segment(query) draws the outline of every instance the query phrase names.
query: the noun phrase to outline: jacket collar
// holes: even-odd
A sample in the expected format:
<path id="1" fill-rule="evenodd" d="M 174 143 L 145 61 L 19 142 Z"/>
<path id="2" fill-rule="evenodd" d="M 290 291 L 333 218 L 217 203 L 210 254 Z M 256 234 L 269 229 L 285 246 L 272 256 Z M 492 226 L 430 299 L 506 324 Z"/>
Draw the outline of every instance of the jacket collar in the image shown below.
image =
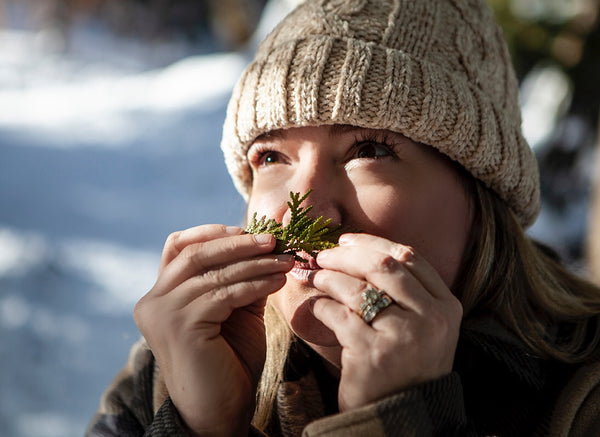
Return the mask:
<path id="1" fill-rule="evenodd" d="M 542 388 L 547 380 L 547 361 L 537 356 L 527 347 L 523 341 L 510 331 L 500 322 L 492 317 L 480 317 L 480 318 L 464 320 L 457 350 L 457 358 L 455 362 L 455 366 L 470 355 L 481 354 L 494 361 L 501 367 L 524 383 L 538 389 Z"/>

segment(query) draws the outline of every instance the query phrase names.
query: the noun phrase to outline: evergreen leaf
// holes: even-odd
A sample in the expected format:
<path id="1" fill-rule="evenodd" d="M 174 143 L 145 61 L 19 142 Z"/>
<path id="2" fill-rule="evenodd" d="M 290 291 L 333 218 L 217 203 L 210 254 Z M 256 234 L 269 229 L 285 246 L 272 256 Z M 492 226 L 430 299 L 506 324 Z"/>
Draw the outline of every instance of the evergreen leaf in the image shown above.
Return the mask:
<path id="1" fill-rule="evenodd" d="M 307 198 L 312 191 L 310 190 L 302 196 L 298 193 L 290 192 L 290 199 L 287 203 L 290 213 L 290 223 L 285 227 L 273 219 L 268 219 L 265 215 L 258 219 L 256 211 L 253 215 L 245 230 L 249 233 L 259 234 L 264 233 L 272 233 L 276 239 L 275 253 L 294 255 L 297 260 L 306 262 L 306 260 L 298 256 L 298 252 L 304 252 L 315 258 L 319 251 L 337 246 L 337 242 L 341 234 L 347 231 L 340 225 L 330 226 L 331 218 L 326 219 L 322 216 L 314 219 L 307 215 L 312 209 L 312 205 L 304 207 L 300 206 Z"/>

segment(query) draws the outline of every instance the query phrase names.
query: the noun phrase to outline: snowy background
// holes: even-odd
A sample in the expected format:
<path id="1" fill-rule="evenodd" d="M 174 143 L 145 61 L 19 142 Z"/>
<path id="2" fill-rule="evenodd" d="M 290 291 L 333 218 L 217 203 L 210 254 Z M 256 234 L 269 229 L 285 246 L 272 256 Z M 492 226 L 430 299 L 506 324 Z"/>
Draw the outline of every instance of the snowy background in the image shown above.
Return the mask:
<path id="1" fill-rule="evenodd" d="M 207 49 L 205 54 L 190 55 L 190 48 L 183 43 L 145 44 L 137 40 L 119 38 L 90 21 L 73 28 L 70 50 L 57 49 L 54 36 L 20 26 L 18 2 L 9 2 L 3 12 L 12 14 L 12 27 L 0 30 L 0 435 L 8 437 L 81 437 L 98 404 L 101 393 L 125 361 L 130 346 L 139 336 L 131 316 L 134 304 L 153 284 L 163 243 L 170 232 L 205 223 L 240 224 L 245 206 L 230 182 L 218 147 L 226 102 L 255 42 L 234 53 Z M 545 214 L 532 232 L 559 245 L 566 239 L 580 239 L 585 219 L 583 197 L 560 232 L 546 233 L 546 224 L 559 219 Z M 554 128 L 544 125 L 560 108 L 560 100 L 543 103 L 551 114 L 531 113 L 530 136 L 538 142 Z M 259 38 L 288 7 L 280 4 L 266 11 L 267 18 L 257 32 Z M 560 78 L 541 74 L 536 78 L 556 87 L 555 97 L 568 92 Z M 530 85 L 532 100 L 536 97 L 534 80 Z"/>
<path id="2" fill-rule="evenodd" d="M 111 64 L 94 65 L 69 57 L 57 59 L 37 48 L 35 38 L 25 33 L 0 34 L 0 230 L 0 428 L 2 436 L 80 436 L 96 407 L 101 391 L 125 360 L 128 348 L 138 335 L 130 315 L 135 301 L 152 286 L 162 245 L 169 232 L 205 223 L 239 224 L 243 211 L 242 202 L 229 181 L 218 144 L 227 96 L 244 63 L 240 55 L 218 55 L 188 58 L 161 70 L 121 69 Z"/>
<path id="3" fill-rule="evenodd" d="M 130 346 L 140 337 L 131 315 L 135 302 L 153 285 L 164 240 L 170 232 L 205 223 L 241 224 L 245 206 L 230 182 L 219 147 L 226 102 L 255 42 L 239 52 L 220 52 L 204 46 L 205 55 L 188 55 L 194 49 L 181 42 L 153 44 L 117 37 L 93 21 L 72 28 L 69 51 L 57 50 L 55 36 L 21 27 L 19 2 L 7 3 L 3 12 L 11 12 L 14 26 L 0 31 L 0 437 L 64 437 L 81 436 L 97 407 L 101 393 L 125 362 Z M 271 6 L 269 16 L 276 17 L 288 9 L 285 3 Z M 259 38 L 275 18 L 268 18 L 256 32 Z"/>

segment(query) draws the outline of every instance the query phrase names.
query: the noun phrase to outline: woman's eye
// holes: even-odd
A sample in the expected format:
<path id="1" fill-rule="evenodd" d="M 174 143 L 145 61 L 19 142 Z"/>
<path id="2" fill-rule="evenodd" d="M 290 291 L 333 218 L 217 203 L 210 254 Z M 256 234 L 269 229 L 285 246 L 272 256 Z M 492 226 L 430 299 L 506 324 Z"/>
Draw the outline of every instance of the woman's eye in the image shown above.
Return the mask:
<path id="1" fill-rule="evenodd" d="M 263 151 L 258 154 L 252 161 L 253 161 L 256 167 L 267 166 L 274 164 L 281 163 L 282 159 L 279 153 L 274 151 Z"/>
<path id="2" fill-rule="evenodd" d="M 277 154 L 273 152 L 265 152 L 261 157 L 261 164 L 263 165 L 267 165 L 277 163 L 279 159 L 278 158 Z"/>
<path id="3" fill-rule="evenodd" d="M 356 155 L 354 155 L 358 158 L 367 158 L 375 159 L 388 156 L 392 156 L 393 154 L 388 145 L 372 142 L 365 142 L 357 146 Z"/>

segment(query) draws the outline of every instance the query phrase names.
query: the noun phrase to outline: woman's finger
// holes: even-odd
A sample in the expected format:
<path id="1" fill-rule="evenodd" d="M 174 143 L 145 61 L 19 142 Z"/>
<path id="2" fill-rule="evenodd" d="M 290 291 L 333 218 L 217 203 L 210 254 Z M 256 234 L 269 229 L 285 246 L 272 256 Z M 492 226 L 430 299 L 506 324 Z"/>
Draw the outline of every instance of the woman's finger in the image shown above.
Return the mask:
<path id="1" fill-rule="evenodd" d="M 163 269 L 153 290 L 159 294 L 166 292 L 193 276 L 200 275 L 219 266 L 236 262 L 244 259 L 266 254 L 272 251 L 275 245 L 275 238 L 269 234 L 256 235 L 252 234 L 246 234 L 237 236 L 230 236 L 188 245 Z"/>
<path id="2" fill-rule="evenodd" d="M 313 297 L 310 302 L 310 307 L 313 315 L 335 334 L 338 341 L 343 348 L 349 348 L 359 350 L 368 350 L 370 344 L 370 340 L 375 333 L 375 330 L 361 319 L 356 313 L 346 306 L 332 299 L 325 297 Z"/>
<path id="3" fill-rule="evenodd" d="M 242 228 L 234 226 L 229 226 L 218 224 L 211 224 L 198 226 L 181 231 L 174 232 L 169 235 L 165 243 L 161 258 L 160 271 L 180 254 L 183 249 L 191 244 L 204 242 L 210 240 L 230 236 L 241 235 L 245 232 Z"/>
<path id="4" fill-rule="evenodd" d="M 267 296 L 277 291 L 285 285 L 287 279 L 285 273 L 276 273 L 269 275 L 255 278 L 249 281 L 234 283 L 213 289 L 209 292 L 201 295 L 196 299 L 190 303 L 186 303 L 186 310 L 191 311 L 195 314 L 198 320 L 202 320 L 205 323 L 224 323 L 235 309 L 248 306 L 258 301 L 262 301 L 266 303 Z"/>
<path id="5" fill-rule="evenodd" d="M 338 247 L 330 250 L 341 250 L 358 246 L 380 253 L 384 256 L 372 257 L 361 257 L 361 262 L 348 263 L 343 266 L 349 274 L 360 275 L 367 278 L 369 271 L 385 273 L 395 271 L 401 266 L 408 270 L 423 286 L 428 293 L 437 298 L 445 298 L 451 295 L 449 288 L 432 265 L 415 251 L 412 247 L 393 242 L 384 238 L 366 234 L 345 234 L 340 238 Z M 321 265 L 322 260 L 318 257 L 317 262 Z M 341 256 L 337 261 L 344 260 Z"/>
<path id="6" fill-rule="evenodd" d="M 364 301 L 363 292 L 369 288 L 375 288 L 383 290 L 403 309 L 415 311 L 420 314 L 424 313 L 430 305 L 432 297 L 409 271 L 400 264 L 392 272 L 371 270 L 367 265 L 367 270 L 362 277 L 353 277 L 349 273 L 325 269 L 317 271 L 313 277 L 313 283 L 315 287 L 348 306 L 358 313 Z M 355 250 L 346 248 L 331 254 L 333 256 L 340 256 L 347 259 L 352 256 L 362 256 L 363 252 L 356 254 Z M 364 258 L 375 259 L 383 255 L 379 253 L 374 253 Z"/>
<path id="7" fill-rule="evenodd" d="M 193 276 L 169 292 L 173 300 L 173 306 L 176 308 L 181 308 L 206 293 L 218 293 L 218 290 L 233 286 L 237 283 L 245 283 L 254 280 L 279 274 L 283 275 L 293 267 L 294 263 L 294 258 L 290 255 L 271 255 L 258 258 L 245 260 L 241 261 L 208 271 L 203 274 Z"/>
<path id="8" fill-rule="evenodd" d="M 323 269 L 315 272 L 312 277 L 314 287 L 323 292 L 333 299 L 347 306 L 354 311 L 358 313 L 362 300 L 361 294 L 368 286 L 367 282 L 338 271 Z"/>

